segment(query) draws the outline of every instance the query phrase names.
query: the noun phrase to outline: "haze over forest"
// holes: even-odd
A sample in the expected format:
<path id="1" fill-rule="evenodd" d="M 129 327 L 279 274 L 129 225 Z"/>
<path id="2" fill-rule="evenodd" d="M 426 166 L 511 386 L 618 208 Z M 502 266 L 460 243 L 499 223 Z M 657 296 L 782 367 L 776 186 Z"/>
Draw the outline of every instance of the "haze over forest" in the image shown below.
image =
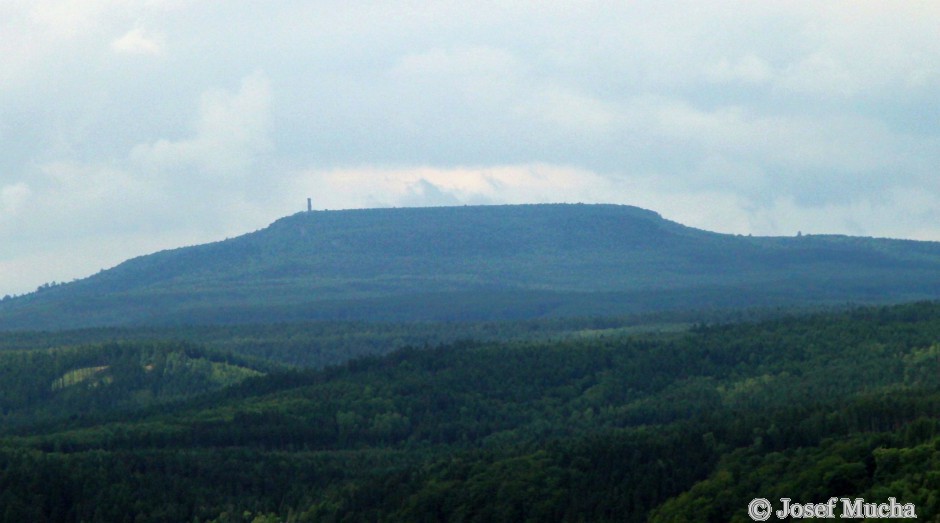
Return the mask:
<path id="1" fill-rule="evenodd" d="M 629 204 L 654 210 L 679 223 L 717 232 L 789 236 L 801 232 L 939 240 L 940 137 L 940 39 L 935 26 L 940 10 L 935 2 L 671 2 L 667 4 L 450 2 L 361 6 L 342 2 L 197 2 L 166 0 L 142 2 L 41 0 L 0 4 L 0 272 L 0 295 L 25 293 L 44 283 L 84 277 L 138 255 L 236 236 L 303 209 L 305 197 L 313 197 L 317 209 L 476 204 L 570 202 Z"/>

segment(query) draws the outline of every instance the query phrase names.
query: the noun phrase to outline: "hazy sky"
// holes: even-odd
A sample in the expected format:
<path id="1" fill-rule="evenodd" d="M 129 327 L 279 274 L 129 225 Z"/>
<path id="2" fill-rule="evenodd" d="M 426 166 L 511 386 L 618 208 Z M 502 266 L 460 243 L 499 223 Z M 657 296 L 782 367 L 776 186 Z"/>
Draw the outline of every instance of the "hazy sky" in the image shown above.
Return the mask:
<path id="1" fill-rule="evenodd" d="M 87 276 L 135 255 L 238 235 L 305 208 L 309 196 L 317 209 L 493 203 L 584 202 L 624 203 L 652 209 L 677 222 L 720 232 L 784 235 L 824 232 L 940 240 L 940 1 L 868 1 L 420 2 L 177 0 L 0 0 L 0 294 L 26 292 L 45 282 Z"/>

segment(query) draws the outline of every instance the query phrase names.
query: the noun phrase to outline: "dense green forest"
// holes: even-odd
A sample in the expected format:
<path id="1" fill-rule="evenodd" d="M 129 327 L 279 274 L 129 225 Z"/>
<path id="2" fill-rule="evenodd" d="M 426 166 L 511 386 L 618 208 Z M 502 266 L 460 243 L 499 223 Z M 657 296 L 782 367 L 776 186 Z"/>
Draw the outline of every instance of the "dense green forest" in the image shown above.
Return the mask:
<path id="1" fill-rule="evenodd" d="M 940 521 L 940 303 L 917 304 L 776 317 L 769 319 L 636 332 L 617 324 L 570 330 L 566 336 L 504 337 L 408 347 L 323 368 L 289 368 L 211 349 L 192 341 L 129 341 L 54 348 L 22 348 L 26 333 L 7 344 L 9 396 L 3 393 L 5 422 L 0 439 L 0 520 L 18 521 L 748 521 L 746 506 L 755 497 L 825 503 L 831 496 L 914 503 L 920 520 Z M 157 369 L 185 368 L 157 381 Z"/>
<path id="2" fill-rule="evenodd" d="M 884 304 L 940 297 L 940 243 L 821 235 L 793 237 L 748 237 L 714 233 L 683 226 L 648 210 L 618 205 L 508 205 L 306 212 L 282 218 L 262 230 L 219 242 L 170 250 L 135 258 L 92 276 L 68 283 L 40 286 L 36 292 L 0 300 L 0 330 L 54 330 L 86 327 L 304 322 L 313 320 L 410 322 L 419 321 L 489 321 L 635 314 L 656 311 L 865 303 Z"/>
<path id="3" fill-rule="evenodd" d="M 92 414 L 114 411 L 129 411 L 135 408 L 166 403 L 220 389 L 283 368 L 266 361 L 210 351 L 186 342 L 113 342 L 105 344 L 0 352 L 0 428 L 19 427 L 62 418 L 74 419 Z"/>
<path id="4" fill-rule="evenodd" d="M 0 332 L 0 352 L 30 349 L 43 349 L 124 341 L 141 341 L 190 342 L 221 353 L 231 353 L 297 367 L 316 368 L 339 364 L 361 356 L 385 354 L 404 347 L 434 346 L 462 341 L 556 340 L 571 337 L 585 337 L 618 334 L 682 331 L 697 323 L 735 322 L 767 319 L 794 313 L 797 309 L 764 308 L 764 309 L 694 311 L 649 313 L 621 316 L 556 318 L 513 321 L 472 322 L 412 322 L 402 323 L 350 321 L 317 321 L 265 324 L 122 327 L 106 327 L 69 330 Z M 821 307 L 812 307 L 802 311 L 821 311 Z M 826 309 L 839 310 L 840 306 Z"/>

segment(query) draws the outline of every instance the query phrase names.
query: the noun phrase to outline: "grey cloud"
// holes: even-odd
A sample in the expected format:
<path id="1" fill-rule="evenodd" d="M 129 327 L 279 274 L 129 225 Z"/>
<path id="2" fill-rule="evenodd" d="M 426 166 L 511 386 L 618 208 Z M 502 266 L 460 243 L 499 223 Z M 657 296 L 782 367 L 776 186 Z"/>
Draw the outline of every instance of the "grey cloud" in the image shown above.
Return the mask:
<path id="1" fill-rule="evenodd" d="M 463 202 L 453 194 L 444 190 L 422 178 L 417 182 L 409 186 L 405 195 L 398 200 L 404 206 L 440 206 L 459 205 Z"/>
<path id="2" fill-rule="evenodd" d="M 65 277 L 42 273 L 34 241 L 58 227 L 76 239 L 62 249 L 94 244 L 102 250 L 130 231 L 147 227 L 168 246 L 256 228 L 297 206 L 311 188 L 333 192 L 318 199 L 339 206 L 548 201 L 574 197 L 653 207 L 701 227 L 759 233 L 787 230 L 788 222 L 839 231 L 940 238 L 940 230 L 917 225 L 937 216 L 929 204 L 940 197 L 935 167 L 940 161 L 940 39 L 933 25 L 940 12 L 935 3 L 875 4 L 757 3 L 740 1 L 647 3 L 457 2 L 367 4 L 343 2 L 191 2 L 171 0 L 138 3 L 47 0 L 0 4 L 0 208 L 0 240 L 30 258 L 35 275 L 0 278 L 0 289 Z M 307 172 L 359 173 L 324 185 L 304 185 Z M 377 177 L 423 169 L 435 172 L 384 184 Z M 519 167 L 533 165 L 568 174 L 538 179 Z M 42 217 L 20 202 L 51 201 L 54 209 Z M 499 186 L 485 186 L 479 172 L 497 170 Z M 446 183 L 449 178 L 477 182 L 472 188 Z M 124 216 L 119 225 L 103 218 L 116 212 Z M 377 184 L 398 192 L 375 193 Z"/>

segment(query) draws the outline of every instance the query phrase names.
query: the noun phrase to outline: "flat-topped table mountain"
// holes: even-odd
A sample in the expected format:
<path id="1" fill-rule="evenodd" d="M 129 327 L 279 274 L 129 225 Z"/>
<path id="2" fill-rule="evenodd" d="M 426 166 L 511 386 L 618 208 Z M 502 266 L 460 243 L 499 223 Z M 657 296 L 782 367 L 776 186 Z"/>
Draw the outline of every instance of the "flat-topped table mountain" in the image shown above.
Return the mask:
<path id="1" fill-rule="evenodd" d="M 694 229 L 662 218 L 658 213 L 629 206 L 560 204 L 379 209 L 305 212 L 282 218 L 264 229 L 225 241 L 164 251 L 135 258 L 93 276 L 0 302 L 0 329 L 53 329 L 112 325 L 257 322 L 335 319 L 398 321 L 513 319 L 538 317 L 636 313 L 655 310 L 838 303 L 883 303 L 940 297 L 940 243 L 823 235 L 791 237 L 744 237 Z"/>

